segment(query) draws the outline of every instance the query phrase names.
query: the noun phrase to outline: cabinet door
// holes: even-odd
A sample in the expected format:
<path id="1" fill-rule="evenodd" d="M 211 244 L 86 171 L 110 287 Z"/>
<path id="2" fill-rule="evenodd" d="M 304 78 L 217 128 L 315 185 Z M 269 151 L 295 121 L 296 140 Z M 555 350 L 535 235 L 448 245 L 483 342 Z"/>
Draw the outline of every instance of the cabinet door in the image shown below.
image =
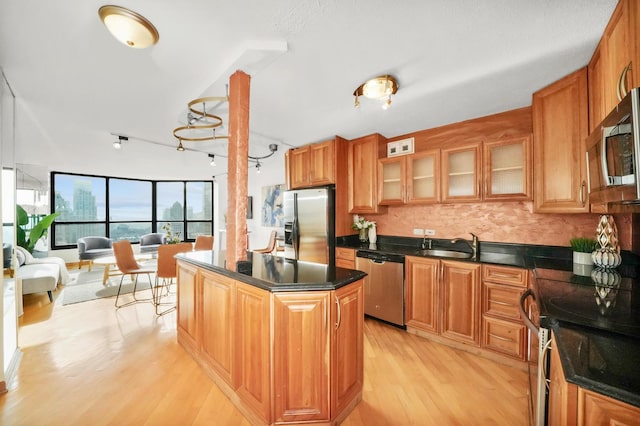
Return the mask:
<path id="1" fill-rule="evenodd" d="M 377 198 L 377 174 L 378 144 L 382 136 L 375 134 L 361 138 L 352 140 L 349 144 L 348 155 L 348 197 L 349 213 L 357 213 L 362 214 L 379 212 Z"/>
<path id="2" fill-rule="evenodd" d="M 334 143 L 333 140 L 315 144 L 309 146 L 309 186 L 315 186 L 323 185 L 335 183 L 335 166 Z"/>
<path id="3" fill-rule="evenodd" d="M 604 119 L 608 112 L 606 108 L 605 100 L 605 96 L 609 89 L 606 86 L 606 75 L 605 68 L 607 64 L 605 51 L 606 47 L 605 43 L 601 41 L 593 55 L 588 65 L 587 71 L 588 77 L 588 95 L 589 133 L 596 129 L 599 123 Z"/>
<path id="4" fill-rule="evenodd" d="M 260 416 L 264 423 L 270 423 L 271 402 L 270 395 L 270 373 L 271 369 L 270 360 L 270 293 L 247 284 L 236 282 L 236 345 L 233 363 L 237 366 L 238 372 L 236 391 L 242 402 L 250 407 L 252 412 Z"/>
<path id="5" fill-rule="evenodd" d="M 182 262 L 178 262 L 177 289 L 178 287 L 177 308 L 177 319 L 178 339 L 186 344 L 194 350 L 198 350 L 200 338 L 199 339 L 198 314 L 199 308 L 197 303 L 200 299 L 198 296 L 199 287 L 197 279 L 198 275 L 197 269 L 189 264 Z"/>
<path id="6" fill-rule="evenodd" d="M 385 158 L 378 161 L 378 203 L 382 205 L 400 205 L 405 203 L 405 186 L 406 164 L 406 157 Z"/>
<path id="7" fill-rule="evenodd" d="M 438 271 L 440 263 L 438 259 L 423 258 L 406 256 L 406 300 L 405 309 L 406 325 L 417 328 L 421 330 L 433 333 L 438 333 Z"/>
<path id="8" fill-rule="evenodd" d="M 467 201 L 478 201 L 481 199 L 480 186 L 480 174 L 481 170 L 480 153 L 480 148 L 478 144 L 466 146 L 453 148 L 442 149 L 442 183 L 443 187 L 442 202 Z"/>
<path id="9" fill-rule="evenodd" d="M 557 348 L 553 344 L 550 353 L 550 363 L 549 378 L 550 378 L 548 399 L 549 403 L 548 408 L 548 422 L 549 426 L 573 426 L 577 424 L 576 414 L 577 412 L 577 386 L 566 381 Z"/>
<path id="10" fill-rule="evenodd" d="M 233 343 L 235 341 L 234 324 L 236 323 L 234 315 L 235 309 L 235 283 L 233 279 L 202 270 L 201 274 L 202 286 L 202 335 L 201 356 L 234 390 L 236 386 L 232 378 L 234 353 Z"/>
<path id="11" fill-rule="evenodd" d="M 587 135 L 587 89 L 586 68 L 583 68 L 535 93 L 533 97 L 532 111 L 534 144 L 534 172 L 535 176 L 534 201 L 535 211 L 541 213 L 576 213 L 589 211 L 588 196 L 586 185 L 585 139 Z"/>
<path id="12" fill-rule="evenodd" d="M 625 69 L 629 64 L 633 65 L 633 43 L 631 23 L 633 17 L 631 3 L 636 3 L 636 0 L 621 0 L 618 4 L 611 17 L 603 35 L 603 39 L 606 45 L 607 61 L 608 68 L 605 75 L 606 77 L 605 109 L 607 113 L 617 105 L 620 100 L 618 97 L 618 84 L 622 78 L 621 84 L 629 90 L 635 86 L 639 82 L 634 82 L 632 78 L 632 72 L 628 72 L 623 76 Z M 637 32 L 637 27 L 632 30 Z"/>
<path id="13" fill-rule="evenodd" d="M 442 261 L 442 276 L 440 288 L 440 293 L 442 310 L 441 327 L 441 335 L 460 342 L 480 346 L 480 321 L 479 309 L 480 265 L 464 262 Z"/>
<path id="14" fill-rule="evenodd" d="M 484 195 L 484 200 L 530 200 L 532 196 L 531 185 L 531 136 L 526 136 L 504 140 L 488 141 L 484 143 Z"/>
<path id="15" fill-rule="evenodd" d="M 290 150 L 289 159 L 289 175 L 292 189 L 305 187 L 309 186 L 309 176 L 310 164 L 309 147 L 303 147 Z"/>
<path id="16" fill-rule="evenodd" d="M 329 329 L 331 296 L 329 292 L 312 292 L 280 293 L 274 296 L 273 314 L 275 327 L 274 332 L 274 358 L 273 363 L 274 389 L 282 390 L 274 395 L 274 422 L 296 422 L 329 420 L 330 411 L 329 374 L 329 343 L 330 333 Z"/>
<path id="17" fill-rule="evenodd" d="M 406 191 L 405 200 L 407 204 L 434 203 L 440 200 L 440 150 L 431 150 L 409 156 L 406 160 Z"/>
<path id="18" fill-rule="evenodd" d="M 332 357 L 331 375 L 332 379 L 331 404 L 332 418 L 335 418 L 349 406 L 351 402 L 358 398 L 362 391 L 364 366 L 363 361 L 363 336 L 364 312 L 363 279 L 335 291 L 335 301 L 331 324 L 333 328 Z"/>
<path id="19" fill-rule="evenodd" d="M 577 424 L 581 426 L 614 425 L 637 425 L 640 420 L 640 408 L 636 407 L 630 405 L 591 391 L 578 387 L 578 413 Z"/>

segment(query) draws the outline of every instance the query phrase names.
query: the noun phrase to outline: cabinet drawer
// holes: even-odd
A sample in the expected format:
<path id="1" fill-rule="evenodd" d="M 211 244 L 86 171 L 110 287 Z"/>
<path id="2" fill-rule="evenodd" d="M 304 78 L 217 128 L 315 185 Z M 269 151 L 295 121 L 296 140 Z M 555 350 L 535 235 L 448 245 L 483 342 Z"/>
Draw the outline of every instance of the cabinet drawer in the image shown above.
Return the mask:
<path id="1" fill-rule="evenodd" d="M 511 285 L 526 288 L 527 286 L 527 270 L 519 268 L 484 264 L 483 267 L 483 281 L 490 281 L 496 283 Z"/>
<path id="2" fill-rule="evenodd" d="M 483 282 L 482 287 L 482 313 L 496 316 L 515 321 L 521 322 L 519 307 L 519 300 L 521 295 L 524 290 L 511 287 L 500 284 L 496 284 Z"/>
<path id="3" fill-rule="evenodd" d="M 500 319 L 487 317 L 483 317 L 482 347 L 484 348 L 499 353 L 507 355 L 520 360 L 524 360 L 525 348 L 525 326 L 520 324 Z"/>
<path id="4" fill-rule="evenodd" d="M 336 259 L 341 259 L 355 262 L 355 250 L 353 249 L 340 247 L 336 247 Z"/>

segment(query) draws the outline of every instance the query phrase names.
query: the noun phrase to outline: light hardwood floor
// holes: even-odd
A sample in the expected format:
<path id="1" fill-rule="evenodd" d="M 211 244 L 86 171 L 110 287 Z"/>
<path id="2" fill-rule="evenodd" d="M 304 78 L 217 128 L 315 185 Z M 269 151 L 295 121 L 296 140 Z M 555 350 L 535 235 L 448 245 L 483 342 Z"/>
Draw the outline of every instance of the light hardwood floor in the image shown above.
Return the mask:
<path id="1" fill-rule="evenodd" d="M 25 296 L 25 313 L 21 320 L 19 339 L 23 354 L 15 379 L 8 384 L 9 392 L 0 396 L 0 425 L 95 425 L 112 424 L 151 425 L 249 425 L 247 421 L 176 342 L 175 313 L 157 319 L 150 304 L 138 304 L 115 311 L 112 298 L 62 306 L 59 288 L 53 304 L 49 304 L 46 294 Z M 527 425 L 527 373 L 435 343 L 368 318 L 365 322 L 365 378 L 363 400 L 342 425 Z"/>

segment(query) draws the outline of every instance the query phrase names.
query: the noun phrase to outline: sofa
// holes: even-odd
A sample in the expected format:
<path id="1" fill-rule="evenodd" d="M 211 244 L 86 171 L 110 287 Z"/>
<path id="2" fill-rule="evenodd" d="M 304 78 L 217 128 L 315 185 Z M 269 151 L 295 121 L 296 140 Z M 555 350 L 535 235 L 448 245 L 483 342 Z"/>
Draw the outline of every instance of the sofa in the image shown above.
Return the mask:
<path id="1" fill-rule="evenodd" d="M 14 276 L 21 281 L 22 295 L 44 292 L 48 292 L 50 302 L 54 302 L 52 292 L 56 289 L 58 284 L 65 285 L 69 280 L 69 274 L 63 259 L 56 257 L 35 258 L 25 249 L 20 246 L 16 247 L 17 268 Z"/>

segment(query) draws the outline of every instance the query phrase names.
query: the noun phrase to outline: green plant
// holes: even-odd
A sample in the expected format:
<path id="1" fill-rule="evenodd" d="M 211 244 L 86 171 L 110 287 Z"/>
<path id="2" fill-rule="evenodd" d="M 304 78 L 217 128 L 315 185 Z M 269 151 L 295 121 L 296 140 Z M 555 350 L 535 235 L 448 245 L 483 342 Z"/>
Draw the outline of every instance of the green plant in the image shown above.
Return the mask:
<path id="1" fill-rule="evenodd" d="M 47 235 L 48 229 L 56 218 L 61 213 L 57 212 L 41 217 L 39 221 L 28 231 L 27 227 L 29 224 L 29 215 L 23 207 L 19 205 L 16 205 L 17 229 L 17 244 L 32 253 L 37 242 L 42 237 Z"/>
<path id="2" fill-rule="evenodd" d="M 596 249 L 597 245 L 597 241 L 594 238 L 580 237 L 570 239 L 570 244 L 573 251 L 577 252 L 590 253 Z"/>
<path id="3" fill-rule="evenodd" d="M 162 225 L 161 229 L 165 231 L 166 235 L 166 243 L 169 244 L 175 244 L 180 243 L 180 236 L 181 232 L 178 231 L 174 233 L 172 231 L 172 227 L 171 223 L 164 223 L 166 224 Z"/>

